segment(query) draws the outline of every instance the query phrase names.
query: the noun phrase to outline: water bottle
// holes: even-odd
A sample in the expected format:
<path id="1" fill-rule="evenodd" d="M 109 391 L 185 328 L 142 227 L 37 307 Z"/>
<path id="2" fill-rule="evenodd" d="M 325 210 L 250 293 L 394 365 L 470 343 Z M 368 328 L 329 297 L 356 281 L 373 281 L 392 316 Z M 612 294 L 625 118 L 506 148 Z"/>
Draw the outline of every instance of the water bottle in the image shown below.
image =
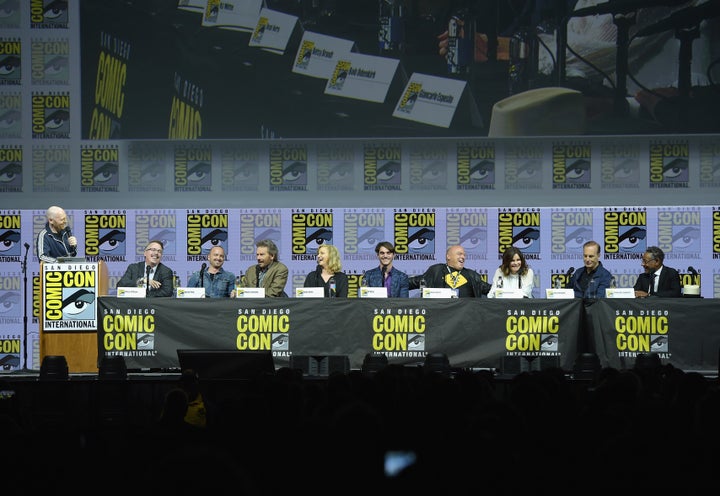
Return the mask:
<path id="1" fill-rule="evenodd" d="M 561 289 L 562 287 L 561 278 L 562 280 L 561 274 L 557 274 L 556 276 L 555 283 L 555 289 Z"/>
<path id="2" fill-rule="evenodd" d="M 530 89 L 534 86 L 538 68 L 538 39 L 536 34 L 529 28 L 521 28 L 510 38 L 509 47 L 509 52 L 510 62 L 508 68 L 508 90 L 510 96 Z"/>
<path id="3" fill-rule="evenodd" d="M 450 18 L 448 25 L 448 51 L 446 56 L 448 73 L 452 74 L 461 75 L 468 73 L 474 60 L 475 36 L 475 20 L 465 10 L 461 10 Z"/>
<path id="4" fill-rule="evenodd" d="M 178 276 L 176 271 L 173 271 L 173 297 L 177 296 L 177 289 L 181 284 L 179 276 Z"/>
<path id="5" fill-rule="evenodd" d="M 426 282 L 424 278 L 422 278 L 419 283 L 420 295 L 421 299 L 423 297 L 424 291 L 426 287 Z"/>
<path id="6" fill-rule="evenodd" d="M 329 281 L 329 296 L 331 297 L 335 297 L 336 295 L 336 282 L 334 277 L 331 277 Z"/>
<path id="7" fill-rule="evenodd" d="M 497 287 L 498 289 L 502 289 L 503 288 L 504 280 L 501 276 L 498 280 Z"/>
<path id="8" fill-rule="evenodd" d="M 379 49 L 380 54 L 400 54 L 404 48 L 405 33 L 404 32 L 404 0 L 379 0 L 379 11 L 378 15 L 379 27 L 378 35 Z"/>

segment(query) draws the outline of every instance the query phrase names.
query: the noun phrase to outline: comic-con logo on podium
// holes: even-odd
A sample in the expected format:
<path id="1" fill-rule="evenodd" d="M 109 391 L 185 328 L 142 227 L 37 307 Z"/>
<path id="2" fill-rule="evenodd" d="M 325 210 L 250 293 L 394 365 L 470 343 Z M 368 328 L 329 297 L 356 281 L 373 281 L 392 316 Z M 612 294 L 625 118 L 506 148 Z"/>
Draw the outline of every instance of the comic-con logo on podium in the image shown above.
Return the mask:
<path id="1" fill-rule="evenodd" d="M 187 261 L 204 261 L 212 248 L 216 246 L 221 246 L 225 251 L 227 257 L 229 255 L 228 242 L 228 209 L 206 209 L 204 210 L 188 210 L 186 217 L 187 225 L 186 229 L 187 245 Z"/>
<path id="2" fill-rule="evenodd" d="M 373 352 L 384 353 L 389 357 L 425 357 L 425 352 L 427 321 L 427 309 L 419 307 L 398 309 L 394 312 L 389 309 L 373 309 L 371 317 L 371 344 Z"/>
<path id="3" fill-rule="evenodd" d="M 42 279 L 43 283 L 43 327 L 45 331 L 82 330 L 97 330 L 96 308 L 97 304 L 97 291 L 99 279 L 98 263 L 52 263 L 43 265 Z"/>
<path id="4" fill-rule="evenodd" d="M 292 244 L 292 260 L 315 260 L 318 248 L 325 244 L 333 244 L 333 209 L 329 208 L 327 209 L 298 209 L 293 209 L 291 216 Z"/>
<path id="5" fill-rule="evenodd" d="M 127 217 L 125 210 L 104 210 L 102 211 L 86 211 L 85 218 L 85 247 L 84 251 L 86 258 L 90 261 L 103 260 L 107 262 L 126 262 L 126 253 Z"/>

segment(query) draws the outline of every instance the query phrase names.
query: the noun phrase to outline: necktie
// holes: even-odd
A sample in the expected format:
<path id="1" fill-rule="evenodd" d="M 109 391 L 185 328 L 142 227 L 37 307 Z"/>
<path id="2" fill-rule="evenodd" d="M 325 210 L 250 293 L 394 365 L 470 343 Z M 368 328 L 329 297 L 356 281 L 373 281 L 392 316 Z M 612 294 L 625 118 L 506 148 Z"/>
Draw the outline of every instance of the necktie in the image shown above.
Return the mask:
<path id="1" fill-rule="evenodd" d="M 653 273 L 651 279 L 650 287 L 649 290 L 649 294 L 655 294 L 655 282 L 657 275 L 656 273 Z"/>

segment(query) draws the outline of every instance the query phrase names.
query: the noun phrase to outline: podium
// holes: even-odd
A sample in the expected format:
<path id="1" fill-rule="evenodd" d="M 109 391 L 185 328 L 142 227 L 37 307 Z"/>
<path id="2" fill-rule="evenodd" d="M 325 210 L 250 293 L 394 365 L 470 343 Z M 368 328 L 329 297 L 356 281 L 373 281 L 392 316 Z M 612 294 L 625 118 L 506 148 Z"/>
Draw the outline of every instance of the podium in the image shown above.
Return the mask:
<path id="1" fill-rule="evenodd" d="M 78 262 L 40 263 L 40 294 L 41 308 L 39 323 L 40 360 L 49 355 L 65 355 L 70 373 L 98 373 L 97 333 L 99 325 L 97 308 L 99 296 L 107 294 L 108 286 L 107 266 L 103 261 L 93 262 Z"/>

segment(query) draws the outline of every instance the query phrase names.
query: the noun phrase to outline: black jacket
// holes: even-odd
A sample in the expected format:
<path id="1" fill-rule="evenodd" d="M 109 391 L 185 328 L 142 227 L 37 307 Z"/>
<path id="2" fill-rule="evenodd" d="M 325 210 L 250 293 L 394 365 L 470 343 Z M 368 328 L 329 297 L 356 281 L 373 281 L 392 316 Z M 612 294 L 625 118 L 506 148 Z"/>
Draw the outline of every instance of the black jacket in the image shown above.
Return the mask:
<path id="1" fill-rule="evenodd" d="M 414 286 L 417 282 L 419 288 L 419 279 L 424 277 L 427 287 L 441 288 L 450 287 L 445 281 L 445 277 L 448 273 L 448 264 L 440 263 L 430 266 L 422 276 L 423 277 L 413 276 L 411 289 L 415 289 Z M 479 273 L 473 270 L 464 267 L 460 272 L 470 284 L 474 297 L 482 297 L 488 295 L 492 285 L 482 280 Z"/>
<path id="2" fill-rule="evenodd" d="M 682 297 L 680 276 L 677 270 L 663 265 L 659 278 L 657 290 L 652 296 L 665 297 Z M 634 290 L 647 292 L 650 286 L 654 272 L 640 274 L 634 286 Z"/>

